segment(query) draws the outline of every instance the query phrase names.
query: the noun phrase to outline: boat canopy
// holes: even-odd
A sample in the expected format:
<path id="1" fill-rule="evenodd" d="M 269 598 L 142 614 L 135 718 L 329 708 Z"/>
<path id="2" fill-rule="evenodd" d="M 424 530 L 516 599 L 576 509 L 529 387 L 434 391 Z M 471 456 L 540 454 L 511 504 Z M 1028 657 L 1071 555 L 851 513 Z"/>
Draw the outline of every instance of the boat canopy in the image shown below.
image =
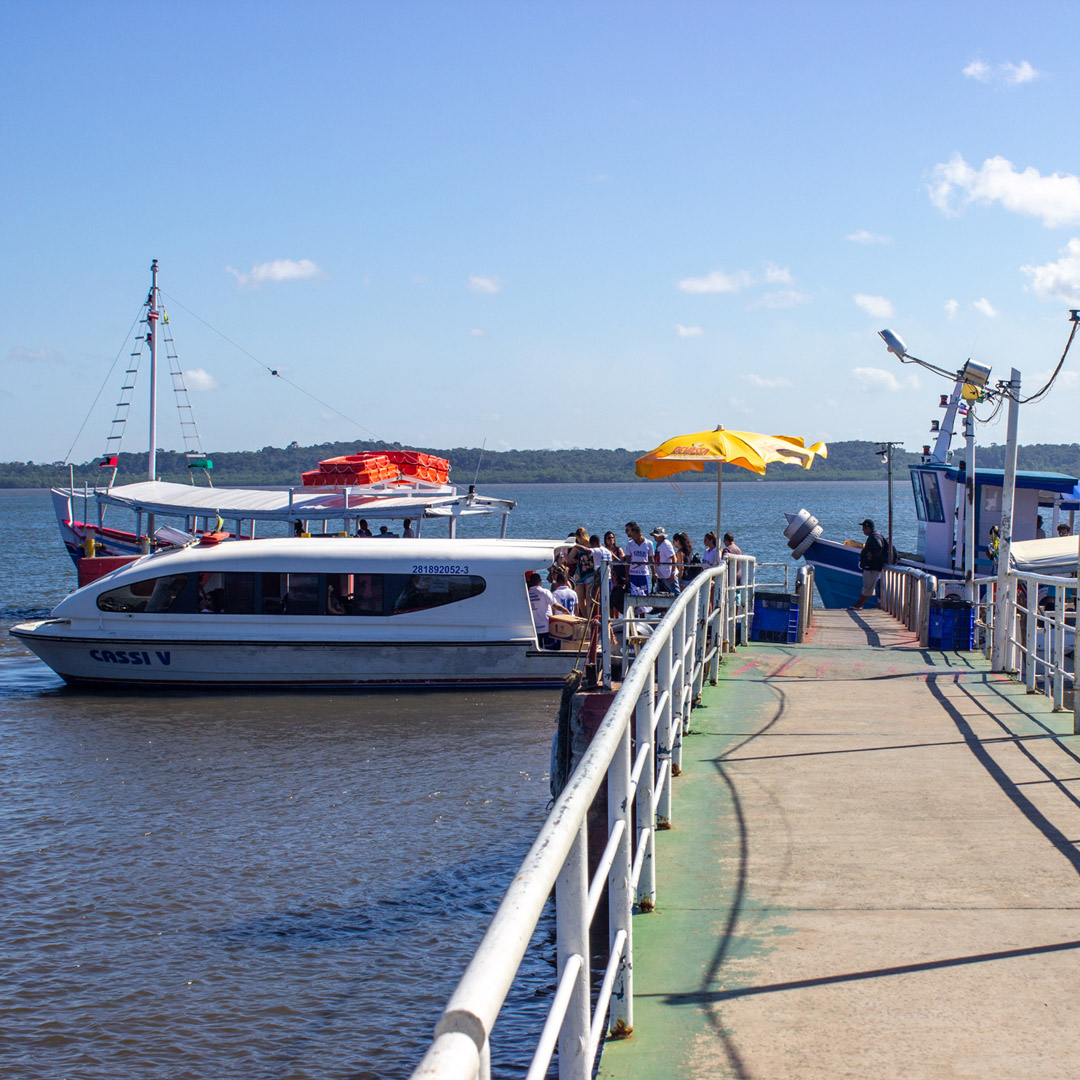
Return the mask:
<path id="1" fill-rule="evenodd" d="M 99 504 L 119 506 L 138 512 L 167 516 L 219 516 L 224 519 L 278 520 L 285 521 L 362 517 L 369 520 L 432 517 L 453 517 L 496 513 L 506 516 L 517 504 L 513 501 L 478 495 L 474 492 L 462 495 L 450 486 L 432 485 L 430 491 L 412 483 L 404 490 L 399 486 L 332 490 L 313 488 L 289 489 L 233 488 L 209 488 L 162 481 L 144 481 L 90 493 Z M 80 499 L 84 494 L 76 489 L 62 492 L 65 497 Z"/>
<path id="2" fill-rule="evenodd" d="M 1080 537 L 1073 535 L 1064 537 L 1055 537 L 1013 542 L 1010 546 L 1010 566 L 1018 572 L 1054 575 L 1075 573 L 1080 552 Z"/>
<path id="3" fill-rule="evenodd" d="M 1077 486 L 1077 478 L 1057 473 L 1018 470 L 1016 474 L 1016 488 L 1036 489 L 1051 494 L 1072 494 Z M 1004 469 L 984 469 L 976 465 L 975 474 L 977 485 L 1004 487 Z M 944 471 L 947 478 L 962 484 L 966 478 L 964 469 L 950 467 Z"/>

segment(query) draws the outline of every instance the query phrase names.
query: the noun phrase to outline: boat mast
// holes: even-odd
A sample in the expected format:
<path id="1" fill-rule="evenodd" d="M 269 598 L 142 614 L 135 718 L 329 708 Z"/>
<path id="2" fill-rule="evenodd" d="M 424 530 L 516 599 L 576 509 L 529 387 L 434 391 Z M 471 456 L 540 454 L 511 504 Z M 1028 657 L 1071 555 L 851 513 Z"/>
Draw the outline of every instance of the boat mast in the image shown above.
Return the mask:
<path id="1" fill-rule="evenodd" d="M 148 481 L 156 481 L 156 430 L 157 422 L 156 399 L 157 371 L 157 325 L 159 317 L 158 308 L 158 288 L 157 283 L 158 261 L 154 259 L 151 266 L 152 284 L 148 300 L 149 309 L 147 314 L 148 330 L 147 336 L 150 346 L 149 431 L 148 462 Z"/>

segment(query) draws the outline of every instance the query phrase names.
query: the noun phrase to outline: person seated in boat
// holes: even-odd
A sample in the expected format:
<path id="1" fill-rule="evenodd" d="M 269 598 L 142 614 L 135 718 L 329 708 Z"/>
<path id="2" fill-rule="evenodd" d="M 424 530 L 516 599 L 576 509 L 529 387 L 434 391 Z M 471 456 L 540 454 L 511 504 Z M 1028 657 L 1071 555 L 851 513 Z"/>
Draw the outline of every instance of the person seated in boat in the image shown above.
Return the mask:
<path id="1" fill-rule="evenodd" d="M 553 596 L 556 601 L 563 605 L 570 614 L 575 614 L 577 607 L 578 597 L 575 589 L 569 585 L 565 571 L 557 570 L 554 576 L 554 585 Z"/>
<path id="2" fill-rule="evenodd" d="M 550 591 L 542 587 L 542 579 L 540 573 L 533 571 L 528 578 L 528 595 L 539 646 L 544 650 L 552 651 L 560 649 L 560 642 L 549 633 L 549 619 L 552 611 L 571 614 L 562 604 L 558 602 Z"/>
<path id="3" fill-rule="evenodd" d="M 412 519 L 405 518 L 403 522 L 403 527 L 402 538 L 415 538 L 415 533 L 412 527 Z"/>
<path id="4" fill-rule="evenodd" d="M 1035 539 L 1045 539 L 1046 535 L 1043 523 L 1043 518 L 1040 514 L 1036 519 L 1036 530 Z"/>
<path id="5" fill-rule="evenodd" d="M 1070 526 L 1066 523 L 1060 523 L 1057 527 L 1057 533 L 1058 537 L 1067 537 L 1071 535 L 1071 531 Z"/>
<path id="6" fill-rule="evenodd" d="M 381 525 L 378 537 L 383 538 L 392 538 L 397 535 L 389 531 L 388 526 L 385 525 Z"/>
<path id="7" fill-rule="evenodd" d="M 369 527 L 367 520 L 363 519 L 359 519 L 358 523 L 358 527 L 356 535 L 359 537 L 370 537 L 373 535 Z"/>

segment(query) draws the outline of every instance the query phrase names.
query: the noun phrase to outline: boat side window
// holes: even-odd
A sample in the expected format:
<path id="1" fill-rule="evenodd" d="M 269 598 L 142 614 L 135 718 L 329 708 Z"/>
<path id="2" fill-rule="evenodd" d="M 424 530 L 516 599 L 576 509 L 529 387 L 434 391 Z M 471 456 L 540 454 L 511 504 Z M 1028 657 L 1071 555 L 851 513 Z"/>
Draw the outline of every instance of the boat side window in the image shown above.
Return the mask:
<path id="1" fill-rule="evenodd" d="M 285 598 L 288 586 L 288 575 L 276 573 L 260 573 L 261 594 L 260 613 L 271 615 L 283 614 L 285 610 Z"/>
<path id="2" fill-rule="evenodd" d="M 388 596 L 395 597 L 389 612 L 390 615 L 410 613 L 458 602 L 481 594 L 486 588 L 486 580 L 476 575 L 386 575 L 401 580 L 399 587 L 387 589 Z"/>
<path id="3" fill-rule="evenodd" d="M 320 602 L 319 575 L 312 573 L 291 573 L 287 575 L 287 590 L 285 596 L 285 613 L 291 615 L 319 615 Z"/>
<path id="4" fill-rule="evenodd" d="M 358 616 L 382 616 L 384 612 L 384 574 L 355 574 L 350 576 L 352 581 L 352 593 L 350 602 L 346 605 L 346 614 Z"/>
<path id="5" fill-rule="evenodd" d="M 185 587 L 189 581 L 187 575 L 180 574 L 142 580 L 128 583 L 99 595 L 96 602 L 99 610 L 107 612 L 132 613 L 182 613 L 191 611 L 193 598 Z"/>
<path id="6" fill-rule="evenodd" d="M 918 520 L 925 521 L 926 517 L 919 480 L 920 473 L 912 472 L 910 477 L 913 489 L 913 494 L 916 512 Z"/>
<path id="7" fill-rule="evenodd" d="M 938 484 L 939 478 L 936 472 L 925 471 L 920 473 L 921 483 L 925 502 L 926 520 L 933 522 L 943 522 L 945 518 Z"/>

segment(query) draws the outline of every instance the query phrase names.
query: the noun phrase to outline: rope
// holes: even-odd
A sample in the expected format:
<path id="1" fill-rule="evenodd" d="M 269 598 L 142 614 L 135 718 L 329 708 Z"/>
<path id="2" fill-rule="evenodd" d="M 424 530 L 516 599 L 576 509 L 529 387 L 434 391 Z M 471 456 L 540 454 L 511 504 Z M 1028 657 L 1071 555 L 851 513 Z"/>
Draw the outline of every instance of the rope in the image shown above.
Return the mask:
<path id="1" fill-rule="evenodd" d="M 252 354 L 215 327 L 207 322 L 177 299 L 163 290 L 159 290 L 171 303 L 176 305 L 252 360 L 272 376 L 286 383 L 318 404 L 346 420 L 362 431 L 372 436 L 374 441 L 385 443 L 384 439 L 361 423 L 281 374 L 279 370 L 271 367 Z"/>
<path id="2" fill-rule="evenodd" d="M 63 464 L 67 466 L 73 450 L 88 422 L 99 399 L 110 379 L 115 366 L 128 344 L 135 325 L 139 322 L 142 312 L 146 305 L 142 303 L 137 314 L 124 338 L 123 342 L 98 391 L 64 458 Z"/>

